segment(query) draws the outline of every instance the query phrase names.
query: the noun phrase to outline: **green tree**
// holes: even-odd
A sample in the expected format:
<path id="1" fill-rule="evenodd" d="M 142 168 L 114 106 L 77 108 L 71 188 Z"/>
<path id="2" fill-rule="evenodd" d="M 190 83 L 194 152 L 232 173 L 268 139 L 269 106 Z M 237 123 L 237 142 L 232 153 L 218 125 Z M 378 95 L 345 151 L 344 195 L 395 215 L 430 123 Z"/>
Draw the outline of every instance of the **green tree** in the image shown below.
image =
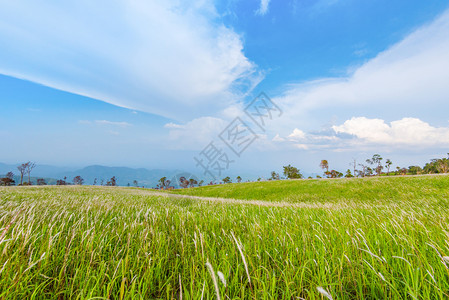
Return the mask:
<path id="1" fill-rule="evenodd" d="M 390 172 L 390 168 L 393 163 L 392 162 L 390 159 L 387 159 L 385 163 L 385 167 L 387 168 L 387 174 L 388 176 Z"/>
<path id="2" fill-rule="evenodd" d="M 289 164 L 288 166 L 283 166 L 283 173 L 287 179 L 298 179 L 303 177 L 303 176 L 298 168 L 294 167 Z"/>
<path id="3" fill-rule="evenodd" d="M 421 174 L 423 170 L 422 169 L 420 166 L 409 166 L 408 169 L 408 173 L 411 175 L 417 175 Z"/>
<path id="4" fill-rule="evenodd" d="M 236 179 L 239 184 L 242 180 L 242 177 L 241 176 L 237 176 Z"/>
<path id="5" fill-rule="evenodd" d="M 347 169 L 345 177 L 347 178 L 351 178 L 354 177 L 353 174 L 352 174 L 350 169 Z"/>
<path id="6" fill-rule="evenodd" d="M 194 187 L 194 185 L 198 184 L 197 180 L 196 180 L 192 178 L 190 179 L 189 180 L 190 187 Z"/>
<path id="7" fill-rule="evenodd" d="M 366 162 L 374 166 L 374 170 L 376 171 L 377 175 L 380 175 L 383 168 L 382 164 L 381 163 L 383 159 L 379 154 L 374 154 L 372 158 L 371 159 L 367 159 Z"/>
<path id="8" fill-rule="evenodd" d="M 225 184 L 232 183 L 232 181 L 230 177 L 228 176 L 224 178 L 223 181 Z"/>
<path id="9" fill-rule="evenodd" d="M 441 173 L 448 173 L 449 167 L 449 160 L 445 158 L 444 158 L 437 160 L 437 166 L 436 166 L 440 174 Z"/>
<path id="10" fill-rule="evenodd" d="M 279 180 L 280 178 L 279 174 L 274 171 L 271 172 L 271 176 L 270 180 Z"/>
<path id="11" fill-rule="evenodd" d="M 167 179 L 164 175 L 164 177 L 160 178 L 158 182 L 159 182 L 162 189 L 163 187 L 164 189 L 165 185 Z"/>

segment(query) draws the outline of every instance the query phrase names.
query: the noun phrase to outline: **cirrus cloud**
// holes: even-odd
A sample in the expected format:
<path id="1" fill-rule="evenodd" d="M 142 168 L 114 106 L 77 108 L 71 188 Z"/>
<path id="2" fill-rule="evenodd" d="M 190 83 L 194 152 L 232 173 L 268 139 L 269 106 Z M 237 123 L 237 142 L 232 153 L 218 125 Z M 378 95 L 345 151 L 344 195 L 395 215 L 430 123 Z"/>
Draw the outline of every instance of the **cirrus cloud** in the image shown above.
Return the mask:
<path id="1" fill-rule="evenodd" d="M 268 13 L 270 0 L 260 0 L 260 6 L 258 10 L 256 11 L 256 15 L 260 15 L 263 16 Z"/>
<path id="2" fill-rule="evenodd" d="M 221 23 L 212 1 L 204 0 L 192 1 L 188 4 L 179 0 L 150 1 L 138 0 L 101 1 L 73 0 L 59 2 L 43 1 L 31 2 L 19 0 L 2 2 L 0 13 L 0 73 L 6 75 L 28 80 L 54 88 L 94 98 L 119 106 L 148 112 L 177 119 L 193 118 L 219 111 L 236 102 L 261 79 L 256 66 L 244 55 L 242 38 L 232 30 Z"/>

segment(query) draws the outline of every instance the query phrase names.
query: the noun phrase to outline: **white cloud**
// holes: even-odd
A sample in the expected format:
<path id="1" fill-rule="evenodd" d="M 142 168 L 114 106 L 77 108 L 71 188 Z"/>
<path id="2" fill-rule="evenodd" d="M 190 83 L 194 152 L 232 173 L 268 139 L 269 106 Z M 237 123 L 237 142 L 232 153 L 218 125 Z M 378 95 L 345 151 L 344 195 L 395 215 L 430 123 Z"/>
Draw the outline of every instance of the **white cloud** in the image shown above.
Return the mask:
<path id="1" fill-rule="evenodd" d="M 85 120 L 79 120 L 78 123 L 85 125 L 90 125 L 95 124 L 103 126 L 105 125 L 121 127 L 124 128 L 132 126 L 133 125 L 127 122 L 120 122 L 104 120 L 97 120 L 93 121 Z"/>
<path id="2" fill-rule="evenodd" d="M 186 126 L 185 125 L 177 124 L 170 122 L 172 123 L 168 123 L 164 125 L 164 128 L 173 129 L 184 129 Z"/>
<path id="3" fill-rule="evenodd" d="M 261 15 L 261 16 L 265 15 L 268 11 L 269 10 L 269 6 L 270 0 L 260 0 L 260 4 L 259 8 L 256 12 L 257 15 Z"/>
<path id="4" fill-rule="evenodd" d="M 323 123 L 323 116 L 328 118 L 329 114 L 348 117 L 350 113 L 356 110 L 362 114 L 375 111 L 380 114 L 393 112 L 400 115 L 403 110 L 435 116 L 449 110 L 449 104 L 447 96 L 449 92 L 448 80 L 449 76 L 449 10 L 433 22 L 412 33 L 395 45 L 351 72 L 347 77 L 339 78 L 326 78 L 288 86 L 282 96 L 272 99 L 284 109 L 285 113 L 277 132 L 284 132 L 296 127 L 314 123 L 315 126 Z"/>
<path id="5" fill-rule="evenodd" d="M 117 122 L 105 120 L 96 120 L 95 123 L 99 125 L 109 125 L 121 127 L 128 127 L 132 126 L 132 124 L 125 122 Z"/>
<path id="6" fill-rule="evenodd" d="M 396 147 L 405 146 L 416 146 L 420 147 L 433 146 L 445 146 L 449 145 L 449 128 L 445 127 L 439 128 L 433 126 L 416 118 L 404 118 L 400 120 L 394 121 L 388 124 L 383 120 L 379 119 L 370 119 L 363 117 L 355 117 L 346 121 L 341 125 L 332 127 L 336 133 L 344 133 L 352 135 L 359 139 L 359 142 L 380 145 L 391 145 Z"/>
<path id="7" fill-rule="evenodd" d="M 201 0 L 185 2 L 178 0 L 150 1 L 139 0 L 131 1 L 101 1 L 73 0 L 58 2 L 32 2 L 19 0 L 1 2 L 0 18 L 0 73 L 28 80 L 58 89 L 98 99 L 116 105 L 183 120 L 219 111 L 236 102 L 246 90 L 254 86 L 261 78 L 254 64 L 245 57 L 241 37 L 220 22 L 212 0 Z"/>
<path id="8" fill-rule="evenodd" d="M 277 145 L 279 149 L 290 149 L 292 148 L 304 150 L 348 151 L 357 150 L 385 150 L 390 151 L 394 149 L 424 149 L 428 148 L 433 149 L 440 149 L 449 147 L 449 127 L 435 127 L 417 118 L 403 118 L 389 123 L 382 119 L 372 119 L 364 117 L 353 117 L 339 125 L 335 125 L 323 130 L 316 132 L 305 132 L 295 128 L 292 133 L 284 137 L 278 134 L 270 141 Z"/>
<path id="9" fill-rule="evenodd" d="M 288 137 L 289 140 L 300 140 L 305 139 L 306 135 L 305 132 L 296 128 L 295 128 L 291 134 Z"/>
<path id="10" fill-rule="evenodd" d="M 286 140 L 283 138 L 278 134 L 276 134 L 274 138 L 271 140 L 274 142 L 283 142 Z"/>

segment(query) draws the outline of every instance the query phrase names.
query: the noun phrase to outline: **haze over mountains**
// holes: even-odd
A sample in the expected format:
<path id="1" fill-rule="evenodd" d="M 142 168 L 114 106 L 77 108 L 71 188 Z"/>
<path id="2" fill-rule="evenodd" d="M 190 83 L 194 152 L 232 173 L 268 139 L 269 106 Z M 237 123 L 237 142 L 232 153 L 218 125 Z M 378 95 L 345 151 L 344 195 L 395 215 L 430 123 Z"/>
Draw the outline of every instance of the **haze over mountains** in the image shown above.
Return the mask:
<path id="1" fill-rule="evenodd" d="M 184 176 L 188 177 L 193 175 L 198 181 L 203 180 L 205 185 L 212 181 L 217 183 L 221 182 L 224 177 L 230 176 L 232 181 L 236 183 L 236 177 L 241 176 L 244 181 L 255 181 L 259 178 L 264 181 L 270 177 L 269 170 L 260 172 L 253 171 L 239 172 L 231 172 L 224 174 L 215 180 L 198 172 L 193 171 L 192 173 L 181 170 L 136 168 L 122 167 L 113 167 L 97 165 L 91 165 L 80 169 L 72 167 L 61 167 L 49 165 L 36 165 L 31 174 L 31 183 L 36 184 L 37 178 L 44 178 L 47 184 L 56 184 L 56 180 L 67 177 L 66 182 L 72 183 L 74 177 L 81 176 L 84 180 L 84 185 L 93 185 L 95 178 L 97 179 L 96 185 L 101 185 L 103 180 L 104 186 L 114 175 L 117 179 L 117 185 L 122 186 L 133 185 L 136 179 L 139 187 L 152 188 L 156 187 L 160 178 L 165 177 L 170 180 L 175 181 L 174 177 Z M 16 184 L 20 182 L 20 174 L 16 167 L 20 164 L 10 164 L 0 163 L 0 177 L 11 171 L 14 172 Z M 301 172 L 305 178 L 310 176 L 315 177 L 318 173 Z M 24 182 L 28 182 L 28 177 L 24 175 Z"/>
<path id="2" fill-rule="evenodd" d="M 46 178 L 61 179 L 67 176 L 67 181 L 71 182 L 74 177 L 79 175 L 86 181 L 83 183 L 90 185 L 94 183 L 95 178 L 97 178 L 97 184 L 101 184 L 102 179 L 106 183 L 111 177 L 115 176 L 117 179 L 117 184 L 123 186 L 128 184 L 133 185 L 134 180 L 137 180 L 139 186 L 151 187 L 155 187 L 159 179 L 164 176 L 169 178 L 182 171 L 177 170 L 149 169 L 141 168 L 111 167 L 96 165 L 88 166 L 84 168 L 80 169 L 65 167 L 59 167 L 47 165 L 37 165 L 30 175 L 32 175 L 32 179 L 37 177 Z M 2 175 L 12 171 L 15 175 L 19 175 L 16 165 L 0 163 L 0 174 Z"/>

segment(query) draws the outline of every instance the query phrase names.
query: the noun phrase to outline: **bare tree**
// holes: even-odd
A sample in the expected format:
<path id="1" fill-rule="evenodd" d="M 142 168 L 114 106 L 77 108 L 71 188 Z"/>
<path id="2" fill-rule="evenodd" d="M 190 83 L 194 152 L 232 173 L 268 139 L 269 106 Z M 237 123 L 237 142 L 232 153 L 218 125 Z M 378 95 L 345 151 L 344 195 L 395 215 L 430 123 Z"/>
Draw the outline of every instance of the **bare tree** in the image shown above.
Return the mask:
<path id="1" fill-rule="evenodd" d="M 9 178 L 7 179 L 13 180 L 14 178 L 14 173 L 13 172 L 9 172 L 6 174 L 6 178 Z"/>
<path id="2" fill-rule="evenodd" d="M 76 185 L 83 185 L 84 181 L 84 179 L 80 176 L 79 175 L 73 178 L 73 183 Z"/>
<path id="3" fill-rule="evenodd" d="M 358 172 L 361 177 L 365 177 L 366 175 L 367 166 L 363 164 L 359 164 L 359 166 L 363 169 Z"/>
<path id="4" fill-rule="evenodd" d="M 357 175 L 356 169 L 357 163 L 355 157 L 352 162 L 351 161 L 350 165 L 353 166 L 353 176 L 357 176 L 356 173 Z"/>
<path id="5" fill-rule="evenodd" d="M 36 164 L 34 162 L 28 161 L 30 162 L 27 162 L 26 172 L 28 175 L 28 184 L 31 185 L 31 175 L 30 175 L 32 170 L 36 167 Z"/>
<path id="6" fill-rule="evenodd" d="M 27 169 L 28 163 L 24 163 L 17 167 L 18 171 L 19 170 L 21 177 L 20 181 L 20 185 L 23 185 L 23 180 L 24 174 L 25 174 Z"/>

